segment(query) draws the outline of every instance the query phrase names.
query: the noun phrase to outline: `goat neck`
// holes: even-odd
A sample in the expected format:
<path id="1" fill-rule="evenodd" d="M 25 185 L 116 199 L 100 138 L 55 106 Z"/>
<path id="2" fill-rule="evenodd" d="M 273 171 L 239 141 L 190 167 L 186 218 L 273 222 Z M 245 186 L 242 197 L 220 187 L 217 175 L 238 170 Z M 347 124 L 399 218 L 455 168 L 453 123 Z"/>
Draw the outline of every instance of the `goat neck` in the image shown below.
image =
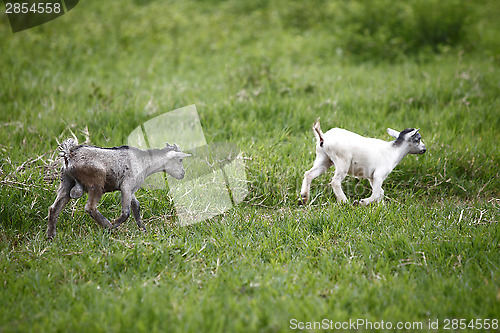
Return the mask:
<path id="1" fill-rule="evenodd" d="M 405 143 L 402 144 L 398 146 L 394 145 L 394 141 L 393 141 L 389 143 L 391 149 L 388 149 L 389 154 L 390 154 L 393 161 L 392 168 L 393 170 L 401 161 L 409 152 L 409 146 Z"/>

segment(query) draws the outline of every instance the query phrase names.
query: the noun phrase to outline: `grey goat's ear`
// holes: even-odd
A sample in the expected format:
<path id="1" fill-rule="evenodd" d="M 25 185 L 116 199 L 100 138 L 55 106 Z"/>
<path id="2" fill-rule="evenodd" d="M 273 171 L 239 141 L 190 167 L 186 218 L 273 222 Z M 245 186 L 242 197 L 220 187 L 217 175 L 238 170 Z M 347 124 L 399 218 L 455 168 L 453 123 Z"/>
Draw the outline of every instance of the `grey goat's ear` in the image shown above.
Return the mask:
<path id="1" fill-rule="evenodd" d="M 192 154 L 188 154 L 183 152 L 178 151 L 180 152 L 175 151 L 177 152 L 172 153 L 173 155 L 173 157 L 177 158 L 181 158 L 190 157 L 191 155 Z"/>
<path id="2" fill-rule="evenodd" d="M 387 133 L 391 136 L 397 139 L 399 136 L 400 132 L 397 131 L 393 129 L 389 128 L 387 128 Z"/>

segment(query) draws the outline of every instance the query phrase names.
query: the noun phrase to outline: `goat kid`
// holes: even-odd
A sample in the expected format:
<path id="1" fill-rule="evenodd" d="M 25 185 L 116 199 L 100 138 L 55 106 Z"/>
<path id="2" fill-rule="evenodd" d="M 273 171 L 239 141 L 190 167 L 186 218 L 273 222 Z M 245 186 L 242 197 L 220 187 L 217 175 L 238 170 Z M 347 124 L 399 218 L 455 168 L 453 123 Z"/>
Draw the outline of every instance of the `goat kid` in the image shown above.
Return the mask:
<path id="1" fill-rule="evenodd" d="M 338 128 L 334 128 L 323 134 L 318 118 L 313 125 L 313 130 L 317 141 L 316 150 L 316 158 L 312 168 L 305 173 L 301 191 L 301 204 L 306 204 L 310 194 L 310 186 L 313 179 L 326 172 L 331 166 L 335 164 L 335 171 L 331 184 L 338 202 L 344 203 L 348 201 L 341 187 L 341 183 L 348 173 L 358 178 L 364 178 L 368 179 L 372 188 L 372 195 L 359 201 L 359 205 L 368 205 L 374 202 L 378 202 L 383 199 L 384 192 L 382 188 L 382 183 L 391 172 L 407 154 L 422 154 L 426 152 L 426 148 L 421 139 L 419 129 L 409 128 L 399 132 L 388 127 L 387 133 L 397 139 L 391 142 L 371 138 L 367 138 L 346 130 Z"/>
<path id="2" fill-rule="evenodd" d="M 82 196 L 84 191 L 88 193 L 88 200 L 85 206 L 85 211 L 104 228 L 115 228 L 128 219 L 131 208 L 139 229 L 146 230 L 140 216 L 140 205 L 134 194 L 141 186 L 146 178 L 151 174 L 164 171 L 177 179 L 184 179 L 185 172 L 182 164 L 183 158 L 191 155 L 182 152 L 177 145 L 167 145 L 162 149 L 142 150 L 138 148 L 127 146 L 104 148 L 86 145 L 79 145 L 72 139 L 68 139 L 60 144 L 59 148 L 64 159 L 61 174 L 61 183 L 57 193 L 57 197 L 49 210 L 47 236 L 50 240 L 55 236 L 57 219 L 61 211 L 71 198 L 76 199 Z M 98 211 L 97 206 L 104 192 L 121 191 L 122 214 L 112 223 Z"/>

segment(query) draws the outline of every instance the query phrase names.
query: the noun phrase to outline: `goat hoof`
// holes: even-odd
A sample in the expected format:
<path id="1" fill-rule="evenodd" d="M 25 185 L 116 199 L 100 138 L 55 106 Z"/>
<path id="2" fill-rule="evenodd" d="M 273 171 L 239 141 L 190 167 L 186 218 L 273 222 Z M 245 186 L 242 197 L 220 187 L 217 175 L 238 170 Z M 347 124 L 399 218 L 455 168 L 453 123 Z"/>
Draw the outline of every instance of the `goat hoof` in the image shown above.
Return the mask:
<path id="1" fill-rule="evenodd" d="M 47 229 L 47 239 L 49 240 L 53 240 L 56 234 L 56 231 L 54 230 L 49 229 L 48 231 Z"/>
<path id="2" fill-rule="evenodd" d="M 364 199 L 360 199 L 362 200 L 355 201 L 355 203 L 354 204 L 358 206 L 369 206 L 367 205 L 371 204 Z"/>

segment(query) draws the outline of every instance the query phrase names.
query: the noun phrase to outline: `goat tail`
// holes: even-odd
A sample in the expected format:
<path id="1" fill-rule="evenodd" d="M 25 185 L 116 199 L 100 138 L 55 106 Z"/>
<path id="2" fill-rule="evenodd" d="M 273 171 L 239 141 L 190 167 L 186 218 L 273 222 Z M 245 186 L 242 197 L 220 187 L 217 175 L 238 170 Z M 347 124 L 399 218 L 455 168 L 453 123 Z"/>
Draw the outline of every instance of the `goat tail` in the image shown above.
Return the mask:
<path id="1" fill-rule="evenodd" d="M 59 151 L 60 151 L 59 155 L 63 157 L 65 162 L 66 167 L 68 165 L 68 161 L 71 149 L 77 145 L 78 144 L 75 139 L 71 138 L 64 140 L 63 142 L 59 144 Z"/>
<path id="2" fill-rule="evenodd" d="M 323 147 L 324 143 L 324 135 L 321 129 L 320 124 L 320 118 L 318 117 L 314 123 L 312 127 L 313 131 L 317 141 L 319 142 L 320 147 Z"/>

